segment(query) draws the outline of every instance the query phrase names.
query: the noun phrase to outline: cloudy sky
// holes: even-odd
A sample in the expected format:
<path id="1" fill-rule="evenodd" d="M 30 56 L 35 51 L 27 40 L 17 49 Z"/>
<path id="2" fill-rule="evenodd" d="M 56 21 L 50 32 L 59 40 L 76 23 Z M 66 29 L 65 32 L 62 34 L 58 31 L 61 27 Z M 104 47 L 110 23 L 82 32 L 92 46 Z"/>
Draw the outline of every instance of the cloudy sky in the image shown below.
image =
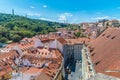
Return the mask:
<path id="1" fill-rule="evenodd" d="M 95 21 L 102 19 L 120 19 L 120 0 L 0 0 L 0 13 L 7 13 L 11 14 L 11 10 L 14 9 L 16 15 L 20 15 L 25 16 L 27 14 L 28 17 L 31 18 L 46 20 L 59 22 L 63 22 L 66 21 L 70 23 L 90 22 Z"/>

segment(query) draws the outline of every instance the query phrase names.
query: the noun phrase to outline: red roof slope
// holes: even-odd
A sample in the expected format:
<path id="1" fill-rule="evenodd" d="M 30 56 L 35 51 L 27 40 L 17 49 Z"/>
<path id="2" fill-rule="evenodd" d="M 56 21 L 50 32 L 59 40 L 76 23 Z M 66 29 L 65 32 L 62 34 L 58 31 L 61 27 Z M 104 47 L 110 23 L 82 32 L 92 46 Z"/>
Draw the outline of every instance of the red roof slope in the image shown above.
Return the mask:
<path id="1" fill-rule="evenodd" d="M 64 45 L 67 44 L 67 41 L 61 37 L 57 39 L 60 43 Z"/>
<path id="2" fill-rule="evenodd" d="M 91 54 L 91 58 L 94 65 L 94 67 L 96 71 L 97 72 L 101 72 L 107 74 L 109 74 L 113 76 L 119 77 L 120 77 L 120 75 L 119 76 L 117 75 L 120 74 L 120 71 L 119 73 L 120 69 L 120 63 L 119 65 L 120 61 L 119 62 L 120 58 L 120 28 L 109 28 L 101 34 L 98 38 L 91 42 L 88 46 L 89 49 Z M 112 74 L 109 72 L 112 71 Z M 115 75 L 112 75 L 113 73 Z"/>

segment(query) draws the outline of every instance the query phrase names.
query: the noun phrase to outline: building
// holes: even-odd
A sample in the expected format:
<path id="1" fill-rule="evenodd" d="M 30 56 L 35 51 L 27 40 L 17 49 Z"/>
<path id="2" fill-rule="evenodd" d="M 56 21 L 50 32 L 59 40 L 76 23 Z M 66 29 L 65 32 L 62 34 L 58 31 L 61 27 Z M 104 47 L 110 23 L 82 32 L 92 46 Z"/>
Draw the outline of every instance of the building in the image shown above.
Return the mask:
<path id="1" fill-rule="evenodd" d="M 106 22 L 106 26 L 117 27 L 119 27 L 120 24 L 118 20 L 111 20 Z"/>
<path id="2" fill-rule="evenodd" d="M 69 55 L 68 59 L 69 57 L 69 59 L 73 58 L 75 60 L 81 60 L 82 59 L 81 52 L 82 47 L 83 49 L 83 44 L 88 44 L 90 41 L 90 39 L 86 38 L 79 38 L 77 39 L 66 39 L 68 43 L 67 45 L 68 47 L 67 48 L 67 52 Z"/>
<path id="3" fill-rule="evenodd" d="M 14 62 L 11 60 L 15 58 L 13 57 L 16 57 L 20 55 L 17 53 L 18 52 L 14 50 L 9 52 L 4 52 L 0 54 L 0 80 L 8 79 L 12 78 L 11 74 L 13 70 L 14 66 L 13 68 L 14 65 Z"/>
<path id="4" fill-rule="evenodd" d="M 62 49 L 59 45 L 58 47 L 56 41 L 58 40 L 56 39 L 53 41 L 52 41 L 48 39 L 43 38 L 39 39 L 38 37 L 34 37 L 32 38 L 25 38 L 19 42 L 18 43 L 14 43 L 10 44 L 4 48 L 2 52 L 0 54 L 1 65 L 0 66 L 1 70 L 0 71 L 0 78 L 3 79 L 20 80 L 47 80 L 62 80 L 64 73 L 64 68 L 63 63 L 64 65 L 64 60 L 62 55 L 63 55 L 60 50 L 62 50 Z"/>
<path id="5" fill-rule="evenodd" d="M 104 19 L 102 20 L 98 20 L 97 26 L 100 27 L 106 27 L 105 24 L 108 20 L 109 22 L 109 20 Z"/>
<path id="6" fill-rule="evenodd" d="M 120 80 L 119 78 L 114 77 L 106 75 L 101 73 L 97 73 L 96 75 L 89 79 L 87 80 Z"/>
<path id="7" fill-rule="evenodd" d="M 74 32 L 75 34 L 75 32 L 69 28 L 57 28 L 58 32 L 56 33 L 60 36 L 58 37 L 61 37 L 65 39 L 70 39 L 73 38 L 71 39 L 75 38 Z"/>
<path id="8" fill-rule="evenodd" d="M 88 22 L 83 22 L 85 23 L 80 23 L 82 29 L 87 29 L 87 27 L 96 27 L 97 23 L 90 22 L 92 23 Z"/>
<path id="9" fill-rule="evenodd" d="M 83 70 L 84 76 L 85 76 L 87 77 L 83 77 L 87 79 L 93 76 L 97 73 L 100 73 L 105 74 L 111 76 L 117 77 L 120 78 L 120 71 L 119 73 L 120 67 L 119 63 L 120 47 L 120 43 L 119 45 L 120 37 L 120 28 L 109 28 L 105 30 L 99 37 L 92 41 L 90 43 L 87 47 L 85 46 L 84 45 L 83 52 L 83 62 L 84 60 L 83 64 L 84 68 Z M 91 72 L 92 74 L 89 73 Z"/>

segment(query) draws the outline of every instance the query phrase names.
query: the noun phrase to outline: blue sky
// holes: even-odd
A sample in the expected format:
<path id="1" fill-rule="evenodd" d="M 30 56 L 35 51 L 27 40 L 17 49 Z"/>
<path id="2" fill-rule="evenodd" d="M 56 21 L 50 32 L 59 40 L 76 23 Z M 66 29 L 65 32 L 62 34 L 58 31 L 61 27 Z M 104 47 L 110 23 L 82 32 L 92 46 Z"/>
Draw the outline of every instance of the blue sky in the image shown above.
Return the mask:
<path id="1" fill-rule="evenodd" d="M 63 22 L 66 21 L 70 23 L 90 22 L 95 21 L 102 19 L 120 19 L 120 0 L 0 0 L 0 12 L 3 13 L 11 13 L 11 10 L 14 9 L 16 15 L 20 15 L 25 16 L 27 14 L 28 17 L 30 18 L 34 18 L 46 20 L 59 22 Z"/>

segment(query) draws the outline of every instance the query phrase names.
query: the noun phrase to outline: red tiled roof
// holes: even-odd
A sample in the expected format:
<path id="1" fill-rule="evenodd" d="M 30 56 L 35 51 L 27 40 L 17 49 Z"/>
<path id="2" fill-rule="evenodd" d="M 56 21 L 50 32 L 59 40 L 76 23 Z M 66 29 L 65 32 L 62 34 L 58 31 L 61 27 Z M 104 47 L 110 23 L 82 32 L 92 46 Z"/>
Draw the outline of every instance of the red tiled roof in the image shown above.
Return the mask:
<path id="1" fill-rule="evenodd" d="M 120 22 L 117 20 L 111 20 L 108 22 Z"/>
<path id="2" fill-rule="evenodd" d="M 110 73 L 105 71 L 109 71 L 118 70 L 118 72 L 120 69 L 120 63 L 119 65 L 120 61 L 119 62 L 120 58 L 120 28 L 109 28 L 103 32 L 98 38 L 91 42 L 88 46 L 89 49 L 93 51 L 91 51 L 91 56 L 93 64 L 95 64 L 94 67 L 96 71 L 96 72 L 100 72 L 104 73 L 104 71 L 107 75 L 108 74 Z M 115 75 L 119 74 L 119 72 L 118 73 L 116 71 Z M 114 74 L 114 72 L 111 74 L 110 75 Z M 116 77 L 120 77 L 120 75 L 118 76 Z M 92 55 L 93 54 L 95 55 Z"/>
<path id="3" fill-rule="evenodd" d="M 60 37 L 60 38 L 57 39 L 60 43 L 64 45 L 67 44 L 67 41 L 64 39 Z"/>
<path id="4" fill-rule="evenodd" d="M 13 44 L 11 44 L 5 48 L 12 48 L 17 45 L 21 50 L 22 48 L 22 52 L 24 49 L 24 53 L 21 58 L 19 54 L 15 54 L 18 52 L 13 50 L 9 51 L 11 52 L 6 53 L 2 53 L 0 56 L 1 61 L 4 60 L 5 60 L 5 61 L 8 65 L 9 66 L 5 66 L 5 70 L 6 68 L 7 72 L 9 72 L 13 69 L 12 68 L 10 65 L 14 66 L 16 65 L 14 60 L 16 56 L 18 58 L 19 56 L 21 60 L 27 60 L 32 64 L 33 64 L 35 65 L 29 68 L 23 65 L 21 69 L 19 70 L 26 74 L 30 74 L 43 73 L 41 74 L 45 73 L 44 75 L 40 75 L 37 80 L 40 80 L 38 79 L 43 78 L 43 80 L 45 79 L 46 80 L 53 79 L 56 74 L 56 72 L 57 72 L 59 68 L 61 63 L 62 63 L 62 54 L 57 49 L 53 49 L 39 48 L 34 48 L 34 41 L 38 38 L 33 37 L 35 38 L 24 38 L 21 42 Z M 59 41 L 63 44 L 68 43 L 62 38 L 58 38 Z M 0 61 L 0 68 L 2 65 L 2 68 L 5 64 L 6 63 L 1 63 Z M 0 75 L 2 75 L 6 74 L 6 72 L 5 74 L 3 70 L 2 72 L 1 70 Z M 49 78 L 47 79 L 42 77 L 44 77 L 46 76 Z M 46 38 L 42 39 L 45 40 L 49 40 Z M 41 65 L 42 67 L 39 66 Z"/>
<path id="5" fill-rule="evenodd" d="M 41 74 L 37 76 L 35 80 L 51 80 L 52 78 L 51 77 L 47 75 L 43 72 L 42 74 L 41 72 Z"/>
<path id="6" fill-rule="evenodd" d="M 10 65 L 8 64 L 6 64 L 8 63 L 3 61 L 1 62 L 0 63 L 0 68 L 1 68 L 0 72 L 0 76 L 2 76 L 11 72 L 12 72 L 12 69 Z"/>
<path id="7" fill-rule="evenodd" d="M 65 40 L 69 42 L 68 43 L 72 44 L 81 43 L 83 44 L 84 42 L 86 44 L 90 42 L 91 40 L 88 38 L 79 38 L 77 39 L 67 39 Z"/>
<path id="8" fill-rule="evenodd" d="M 14 56 L 18 56 L 18 52 L 14 50 L 15 51 L 12 51 L 5 53 L 0 54 L 0 59 L 2 59 L 2 60 L 6 58 L 13 58 Z"/>
<path id="9" fill-rule="evenodd" d="M 23 73 L 28 74 L 32 74 L 41 73 L 43 69 L 40 69 L 32 67 L 30 68 Z"/>
<path id="10" fill-rule="evenodd" d="M 5 47 L 8 48 L 12 48 L 17 45 L 19 44 L 17 43 L 13 43 L 9 44 Z"/>

